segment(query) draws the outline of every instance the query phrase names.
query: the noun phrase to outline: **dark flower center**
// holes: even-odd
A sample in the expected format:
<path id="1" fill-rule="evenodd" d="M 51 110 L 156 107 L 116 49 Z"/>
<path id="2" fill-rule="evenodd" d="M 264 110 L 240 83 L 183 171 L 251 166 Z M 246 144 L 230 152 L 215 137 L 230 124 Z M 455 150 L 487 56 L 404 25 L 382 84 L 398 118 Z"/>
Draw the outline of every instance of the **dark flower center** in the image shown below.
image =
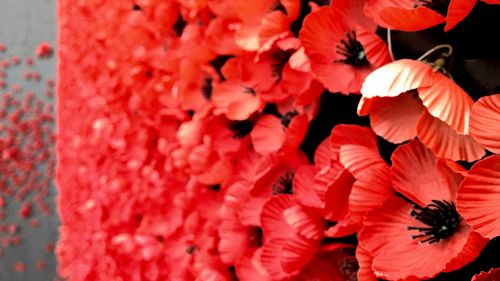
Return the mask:
<path id="1" fill-rule="evenodd" d="M 281 117 L 281 124 L 285 127 L 287 128 L 290 124 L 293 118 L 298 115 L 298 112 L 294 110 L 295 111 L 292 111 L 288 112 Z"/>
<path id="2" fill-rule="evenodd" d="M 204 99 L 210 100 L 212 95 L 213 88 L 212 81 L 213 83 L 213 79 L 210 77 L 205 77 L 202 82 L 200 88 L 202 95 L 206 98 Z"/>
<path id="3" fill-rule="evenodd" d="M 286 171 L 288 172 L 283 173 L 275 182 L 272 186 L 272 193 L 273 195 L 282 194 L 293 194 L 293 184 L 294 172 L 290 171 Z"/>
<path id="4" fill-rule="evenodd" d="M 278 0 L 272 5 L 271 10 L 276 11 L 280 11 L 284 13 L 286 15 L 288 15 L 286 8 L 281 2 L 282 1 Z"/>
<path id="5" fill-rule="evenodd" d="M 427 227 L 422 227 L 408 226 L 407 230 L 416 230 L 420 232 L 420 234 L 410 236 L 414 239 L 419 239 L 420 244 L 427 242 L 430 244 L 436 243 L 451 236 L 458 228 L 460 221 L 460 217 L 455 207 L 455 203 L 442 200 L 432 200 L 432 203 L 423 208 L 415 204 L 414 205 L 410 215 L 416 219 L 427 225 Z"/>
<path id="6" fill-rule="evenodd" d="M 189 254 L 193 254 L 196 250 L 196 246 L 194 245 L 189 245 L 185 250 L 185 252 Z"/>
<path id="7" fill-rule="evenodd" d="M 173 27 L 173 29 L 178 37 L 181 37 L 183 33 L 185 26 L 186 28 L 187 22 L 183 19 L 182 15 L 179 15 Z"/>
<path id="8" fill-rule="evenodd" d="M 417 6 L 421 5 L 435 11 L 441 15 L 445 17 L 447 16 L 448 9 L 450 2 L 450 0 L 417 0 Z"/>
<path id="9" fill-rule="evenodd" d="M 263 236 L 263 233 L 262 228 L 255 226 L 251 226 L 248 228 L 249 242 L 249 246 L 252 247 L 261 247 L 263 244 L 262 240 Z"/>
<path id="10" fill-rule="evenodd" d="M 229 125 L 229 129 L 233 132 L 233 138 L 239 139 L 244 137 L 250 133 L 252 131 L 253 127 L 253 123 L 249 120 L 245 120 L 243 121 L 230 121 Z"/>
<path id="11" fill-rule="evenodd" d="M 244 91 L 243 92 L 251 95 L 256 96 L 256 93 L 254 89 L 250 87 L 245 87 Z"/>
<path id="12" fill-rule="evenodd" d="M 280 51 L 276 51 L 272 54 L 271 73 L 272 77 L 278 77 L 278 79 L 281 79 L 283 69 L 288 61 L 292 53 L 287 51 L 279 50 Z"/>
<path id="13" fill-rule="evenodd" d="M 356 34 L 354 30 L 346 33 L 346 39 L 341 39 L 340 43 L 336 47 L 336 53 L 340 55 L 344 56 L 344 59 L 338 61 L 354 66 L 365 66 L 370 64 L 367 59 L 366 54 L 362 45 L 356 38 Z"/>
<path id="14" fill-rule="evenodd" d="M 133 4 L 132 9 L 132 10 L 136 11 L 140 11 L 141 9 L 141 7 L 139 5 L 135 4 Z"/>

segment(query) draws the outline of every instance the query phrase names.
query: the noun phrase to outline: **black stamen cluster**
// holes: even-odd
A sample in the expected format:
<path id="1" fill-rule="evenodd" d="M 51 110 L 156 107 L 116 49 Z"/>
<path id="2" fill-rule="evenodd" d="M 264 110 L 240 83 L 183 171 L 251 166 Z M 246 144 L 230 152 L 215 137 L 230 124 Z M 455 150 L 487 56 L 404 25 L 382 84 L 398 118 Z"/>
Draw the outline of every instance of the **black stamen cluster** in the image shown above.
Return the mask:
<path id="1" fill-rule="evenodd" d="M 293 184 L 294 172 L 290 171 L 287 171 L 281 175 L 271 187 L 273 196 L 274 195 L 281 194 L 293 194 Z"/>
<path id="2" fill-rule="evenodd" d="M 416 230 L 420 232 L 420 234 L 410 236 L 414 239 L 420 239 L 420 243 L 428 242 L 430 244 L 436 243 L 451 236 L 458 228 L 460 221 L 460 217 L 457 211 L 454 203 L 442 200 L 431 200 L 433 202 L 425 207 L 421 207 L 415 204 L 414 205 L 410 215 L 428 226 L 429 227 L 422 227 L 408 226 L 407 230 Z"/>
<path id="3" fill-rule="evenodd" d="M 293 118 L 298 115 L 298 112 L 294 110 L 295 111 L 292 111 L 288 112 L 281 117 L 281 123 L 284 127 L 288 127 L 290 124 Z"/>
<path id="4" fill-rule="evenodd" d="M 419 4 L 435 11 L 441 15 L 445 17 L 447 16 L 448 9 L 450 2 L 450 0 L 418 0 Z"/>
<path id="5" fill-rule="evenodd" d="M 336 47 L 336 53 L 345 57 L 340 61 L 353 66 L 364 66 L 369 65 L 369 61 L 367 59 L 366 54 L 362 45 L 356 38 L 356 34 L 354 30 L 346 33 L 346 39 L 341 39 L 340 43 Z"/>

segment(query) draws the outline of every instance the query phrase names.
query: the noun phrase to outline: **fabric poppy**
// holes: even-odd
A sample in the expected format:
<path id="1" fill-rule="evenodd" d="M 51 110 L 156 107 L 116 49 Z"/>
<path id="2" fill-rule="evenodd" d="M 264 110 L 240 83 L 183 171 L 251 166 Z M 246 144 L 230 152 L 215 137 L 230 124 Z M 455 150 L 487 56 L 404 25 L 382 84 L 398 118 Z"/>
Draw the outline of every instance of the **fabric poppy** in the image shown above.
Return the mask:
<path id="1" fill-rule="evenodd" d="M 457 85 L 451 80 L 428 64 L 418 61 L 403 59 L 386 65 L 376 70 L 369 75 L 363 84 L 361 92 L 363 96 L 358 106 L 358 115 L 370 115 L 370 122 L 374 131 L 379 135 L 394 143 L 400 143 L 418 136 L 421 141 L 440 157 L 449 158 L 453 160 L 460 160 L 475 161 L 484 155 L 484 150 L 469 134 L 469 118 L 473 103 L 472 99 Z M 404 113 L 400 112 L 404 107 Z"/>
<path id="2" fill-rule="evenodd" d="M 495 153 L 500 153 L 500 129 L 497 125 L 500 121 L 500 94 L 496 94 L 489 96 L 480 98 L 474 105 L 472 109 L 470 121 L 470 127 L 471 135 L 482 145 L 487 149 Z"/>
<path id="3" fill-rule="evenodd" d="M 299 36 L 306 53 L 311 62 L 311 70 L 330 92 L 340 92 L 344 94 L 359 93 L 363 81 L 368 74 L 375 69 L 391 61 L 387 46 L 375 33 L 376 25 L 370 22 L 362 13 L 364 1 L 358 0 L 354 1 L 334 1 L 330 7 L 322 7 L 308 15 L 304 20 L 304 24 Z"/>
<path id="4" fill-rule="evenodd" d="M 448 31 L 455 27 L 460 22 L 471 12 L 478 0 L 440 0 L 420 1 L 416 4 L 412 1 L 369 0 L 368 0 L 365 7 L 365 13 L 379 25 L 385 28 L 404 31 L 417 31 L 429 28 L 440 24 L 445 23 L 444 30 Z M 500 4 L 495 0 L 481 0 L 489 4 Z"/>
<path id="5" fill-rule="evenodd" d="M 394 196 L 386 201 L 383 206 L 369 213 L 363 224 L 363 228 L 359 234 L 360 247 L 367 250 L 373 258 L 371 266 L 377 277 L 392 280 L 403 280 L 407 278 L 422 279 L 430 278 L 442 272 L 454 270 L 473 260 L 479 253 L 485 245 L 487 240 L 476 234 L 455 209 L 456 195 L 462 176 L 454 172 L 445 164 L 437 159 L 431 151 L 416 140 L 398 147 L 391 157 L 393 164 L 391 170 L 393 187 L 402 196 Z M 394 259 L 396 255 L 401 266 L 394 267 Z"/>

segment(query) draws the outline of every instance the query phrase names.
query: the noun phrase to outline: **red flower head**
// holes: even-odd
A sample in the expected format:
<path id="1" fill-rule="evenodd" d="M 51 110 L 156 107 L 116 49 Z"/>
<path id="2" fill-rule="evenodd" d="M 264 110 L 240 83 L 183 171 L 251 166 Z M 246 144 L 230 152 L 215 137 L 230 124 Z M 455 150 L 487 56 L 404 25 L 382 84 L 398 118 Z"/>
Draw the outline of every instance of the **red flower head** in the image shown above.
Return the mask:
<path id="1" fill-rule="evenodd" d="M 398 1 L 388 0 L 368 0 L 365 7 L 365 13 L 379 25 L 385 28 L 406 31 L 417 31 L 432 27 L 442 23 L 446 23 L 444 28 L 445 32 L 451 30 L 471 12 L 477 0 L 402 0 Z M 490 4 L 500 4 L 499 0 L 481 0 Z"/>
<path id="2" fill-rule="evenodd" d="M 332 130 L 332 134 L 318 148 L 315 155 L 315 166 L 304 165 L 297 170 L 294 180 L 294 191 L 298 201 L 303 205 L 320 210 L 327 220 L 338 222 L 335 226 L 328 229 L 327 236 L 338 237 L 349 235 L 360 229 L 362 220 L 368 211 L 381 205 L 385 199 L 393 194 L 389 181 L 387 165 L 378 153 L 376 137 L 370 129 L 352 125 L 338 125 Z"/>
<path id="3" fill-rule="evenodd" d="M 489 96 L 480 98 L 474 105 L 472 109 L 470 121 L 470 127 L 471 135 L 482 145 L 487 149 L 495 153 L 500 154 L 500 126 L 497 125 L 500 123 L 500 94 L 496 94 Z"/>
<path id="4" fill-rule="evenodd" d="M 400 143 L 411 139 L 416 136 L 438 156 L 456 160 L 474 161 L 484 155 L 484 150 L 469 134 L 469 118 L 473 101 L 457 84 L 440 72 L 435 70 L 431 65 L 418 61 L 403 59 L 386 65 L 376 70 L 367 77 L 361 90 L 363 96 L 358 107 L 358 115 L 370 115 L 371 126 L 377 134 L 394 143 Z"/>
<path id="5" fill-rule="evenodd" d="M 482 272 L 478 274 L 474 275 L 474 276 L 471 281 L 495 281 L 500 280 L 500 268 L 494 268 L 487 272 Z"/>
<path id="6" fill-rule="evenodd" d="M 481 160 L 474 165 L 467 174 L 460 188 L 457 201 L 458 209 L 463 216 L 472 227 L 476 231 L 484 237 L 491 239 L 500 235 L 500 220 L 498 200 L 500 196 L 500 156 L 496 155 Z"/>
<path id="7" fill-rule="evenodd" d="M 306 17 L 299 37 L 311 62 L 311 70 L 318 80 L 322 82 L 327 89 L 332 92 L 340 92 L 344 94 L 359 93 L 363 81 L 368 74 L 378 67 L 390 62 L 390 56 L 386 45 L 375 33 L 376 25 L 369 21 L 362 12 L 365 0 L 353 0 L 349 1 L 334 1 L 331 6 L 318 9 Z"/>
<path id="8" fill-rule="evenodd" d="M 442 272 L 448 272 L 459 268 L 471 261 L 476 257 L 485 245 L 487 240 L 476 234 L 455 209 L 456 194 L 463 175 L 452 171 L 461 168 L 455 165 L 452 170 L 448 161 L 436 158 L 432 152 L 416 140 L 401 146 L 393 153 L 392 158 L 393 165 L 391 169 L 393 187 L 402 196 L 394 196 L 386 201 L 383 206 L 369 213 L 363 224 L 363 228 L 359 234 L 360 247 L 366 250 L 373 259 L 371 267 L 379 278 L 394 280 L 403 280 L 411 278 L 420 280 L 430 278 Z"/>

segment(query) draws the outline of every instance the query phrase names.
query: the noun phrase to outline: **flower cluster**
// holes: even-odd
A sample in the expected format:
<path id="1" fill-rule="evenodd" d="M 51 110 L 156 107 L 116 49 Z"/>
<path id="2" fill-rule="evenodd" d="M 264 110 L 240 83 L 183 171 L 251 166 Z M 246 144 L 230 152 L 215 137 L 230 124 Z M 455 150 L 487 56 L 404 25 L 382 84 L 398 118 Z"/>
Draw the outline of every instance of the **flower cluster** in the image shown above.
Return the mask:
<path id="1" fill-rule="evenodd" d="M 440 32 L 458 30 L 475 8 L 494 9 L 499 0 L 469 1 L 310 0 L 192 0 L 80 1 L 59 0 L 58 131 L 58 204 L 62 223 L 57 251 L 61 275 L 69 280 L 197 280 L 202 281 L 253 280 L 422 280 L 459 269 L 476 259 L 490 239 L 500 235 L 500 155 L 500 133 L 500 94 L 490 94 L 476 101 L 453 79 L 453 45 L 439 45 L 416 57 L 394 57 L 391 30 L 414 32 L 438 25 Z M 497 270 L 475 276 L 475 280 L 490 280 Z M 342 122 L 350 106 L 355 113 L 359 116 Z M 330 103 L 330 97 L 341 97 Z"/>

